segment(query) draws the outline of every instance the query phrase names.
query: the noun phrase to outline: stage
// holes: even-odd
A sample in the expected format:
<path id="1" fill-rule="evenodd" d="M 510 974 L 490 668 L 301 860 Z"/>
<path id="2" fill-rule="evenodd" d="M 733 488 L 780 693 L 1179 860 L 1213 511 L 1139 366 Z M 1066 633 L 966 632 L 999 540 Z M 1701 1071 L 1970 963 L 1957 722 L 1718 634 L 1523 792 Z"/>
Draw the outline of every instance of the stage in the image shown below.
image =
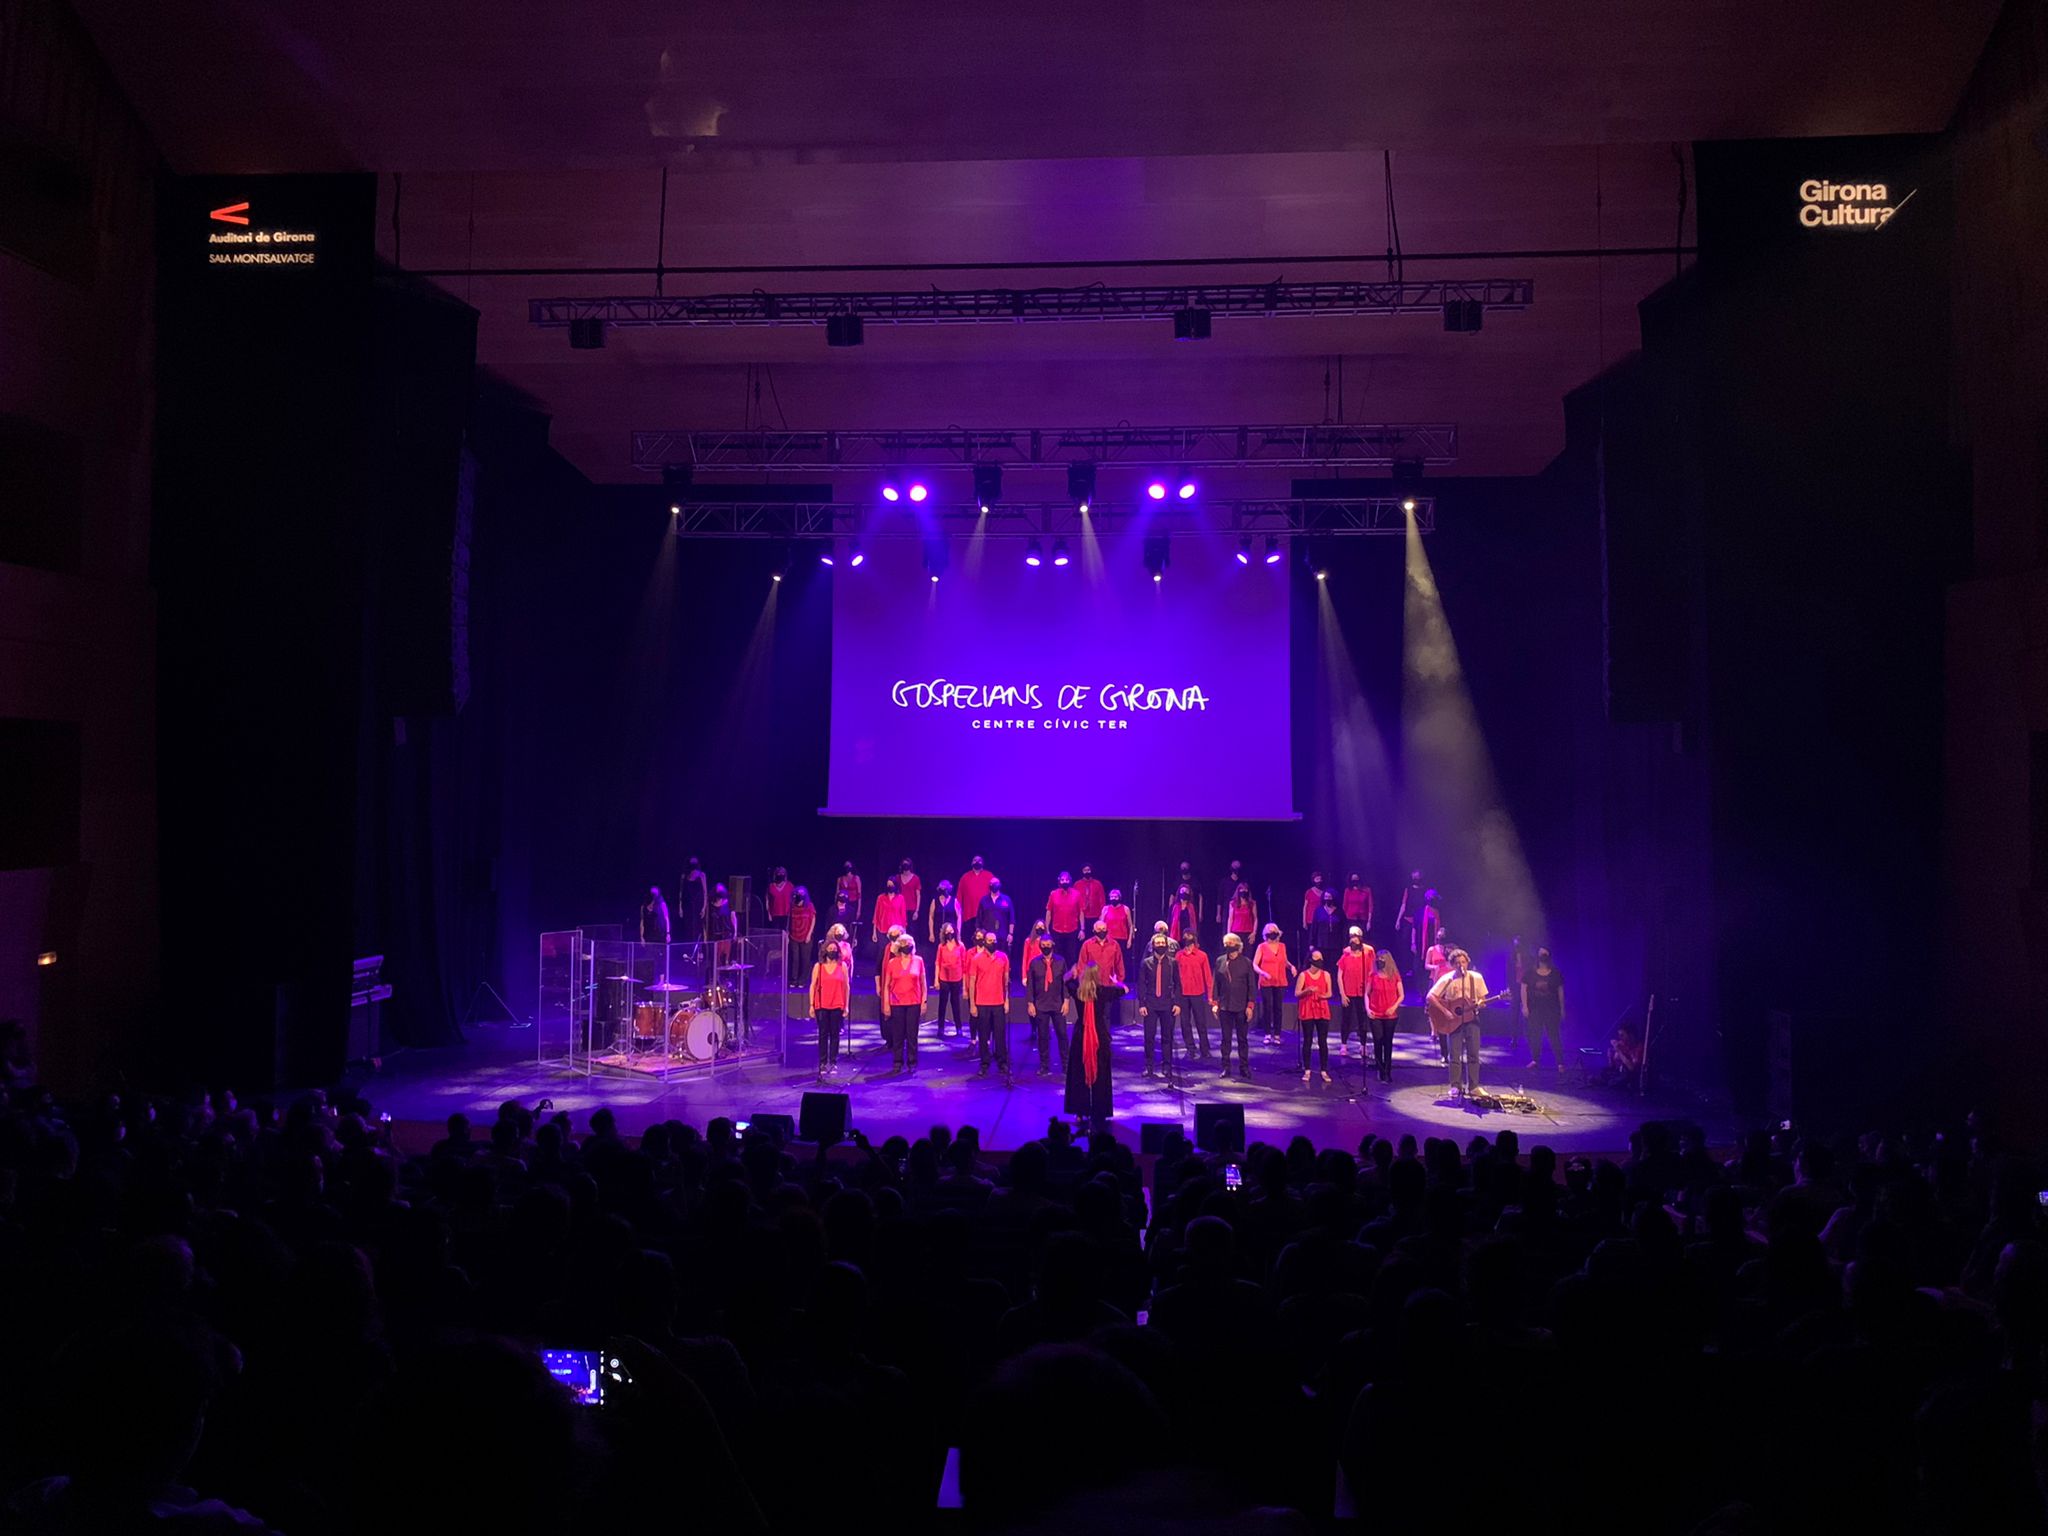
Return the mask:
<path id="1" fill-rule="evenodd" d="M 497 1025 L 471 1027 L 464 1046 L 400 1052 L 374 1074 L 349 1079 L 377 1109 L 424 1128 L 462 1111 L 483 1131 L 503 1101 L 549 1099 L 584 1131 L 590 1112 L 608 1106 L 628 1136 L 669 1118 L 701 1126 L 713 1117 L 750 1118 L 762 1112 L 797 1115 L 803 1093 L 821 1089 L 850 1095 L 850 1123 L 878 1142 L 890 1135 L 921 1136 L 932 1124 L 976 1125 L 986 1148 L 1004 1152 L 1043 1134 L 1050 1119 L 1063 1113 L 1064 1072 L 1039 1076 L 1027 1024 L 1011 1025 L 1012 1079 L 979 1076 L 970 1043 L 950 1035 L 938 1042 L 925 1026 L 915 1076 L 896 1075 L 871 1019 L 852 1026 L 837 1076 L 819 1083 L 808 1022 L 792 1020 L 792 1044 L 786 1062 L 755 1064 L 714 1076 L 659 1081 L 538 1066 L 532 1030 Z M 1179 1123 L 1191 1132 L 1197 1102 L 1243 1104 L 1247 1139 L 1282 1143 L 1299 1133 L 1322 1147 L 1354 1148 L 1364 1134 L 1469 1137 L 1513 1129 L 1526 1149 L 1540 1142 L 1561 1152 L 1624 1157 L 1630 1132 L 1645 1119 L 1684 1118 L 1700 1122 L 1715 1146 L 1730 1142 L 1735 1125 L 1726 1112 L 1689 1098 L 1651 1097 L 1585 1083 L 1577 1066 L 1526 1071 L 1526 1056 L 1502 1037 L 1486 1039 L 1482 1084 L 1495 1093 L 1521 1088 L 1543 1108 L 1534 1114 L 1486 1110 L 1445 1101 L 1445 1073 L 1432 1038 L 1418 1031 L 1397 1034 L 1393 1084 L 1379 1084 L 1359 1058 L 1331 1056 L 1331 1084 L 1301 1082 L 1297 1037 L 1290 1032 L 1283 1047 L 1252 1041 L 1252 1079 L 1221 1076 L 1214 1062 L 1182 1064 L 1174 1081 L 1145 1077 L 1138 1026 L 1126 1023 L 1117 1033 L 1112 1069 L 1116 1135 L 1136 1146 L 1146 1123 Z"/>

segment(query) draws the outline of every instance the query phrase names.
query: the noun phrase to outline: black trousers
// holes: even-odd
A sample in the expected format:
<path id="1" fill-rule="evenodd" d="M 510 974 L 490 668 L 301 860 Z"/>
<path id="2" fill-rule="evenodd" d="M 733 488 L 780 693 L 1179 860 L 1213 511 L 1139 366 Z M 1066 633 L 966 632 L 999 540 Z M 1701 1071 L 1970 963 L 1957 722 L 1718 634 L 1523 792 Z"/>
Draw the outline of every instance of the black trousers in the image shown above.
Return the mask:
<path id="1" fill-rule="evenodd" d="M 845 1009 L 818 1009 L 815 1015 L 815 1022 L 818 1032 L 820 1068 L 836 1064 L 839 1058 L 841 1038 L 845 1016 Z"/>
<path id="2" fill-rule="evenodd" d="M 1376 1066 L 1384 1079 L 1390 1076 L 1393 1057 L 1393 1039 L 1396 1021 L 1395 1017 L 1375 1017 L 1370 1020 L 1372 1031 Z"/>
<path id="3" fill-rule="evenodd" d="M 1173 1019 L 1170 1004 L 1162 1003 L 1155 1008 L 1149 1000 L 1141 1005 L 1141 1017 L 1145 1058 L 1148 1066 L 1153 1064 L 1161 1046 L 1170 1050 Z"/>
<path id="4" fill-rule="evenodd" d="M 1277 1037 L 1283 1033 L 1283 1001 L 1286 989 L 1279 986 L 1260 985 L 1256 990 L 1257 1006 L 1257 1017 L 1263 1034 Z"/>
<path id="5" fill-rule="evenodd" d="M 889 1009 L 890 1035 L 889 1043 L 896 1062 L 913 1068 L 916 1064 L 919 1027 L 922 1010 L 922 1004 L 895 1004 Z"/>
<path id="6" fill-rule="evenodd" d="M 1008 1023 L 1008 1010 L 1006 1005 L 981 1005 L 976 1007 L 973 1022 L 974 1040 L 980 1064 L 985 1067 L 990 1063 L 992 1050 L 995 1062 L 1007 1072 L 1009 1065 L 1007 1033 Z"/>
<path id="7" fill-rule="evenodd" d="M 1342 1003 L 1340 1031 L 1340 1046 L 1350 1039 L 1354 1031 L 1363 1044 L 1367 1034 L 1364 998 L 1346 998 Z"/>
<path id="8" fill-rule="evenodd" d="M 937 983 L 934 1023 L 942 1028 L 950 1013 L 955 1026 L 963 1030 L 968 1027 L 968 1020 L 964 1005 L 963 992 L 963 982 L 942 980 Z"/>
<path id="9" fill-rule="evenodd" d="M 1184 995 L 1180 1000 L 1182 1038 L 1188 1057 L 1194 1058 L 1199 1048 L 1199 1056 L 1205 1059 L 1210 1056 L 1210 1026 L 1214 1018 L 1206 995 Z"/>
<path id="10" fill-rule="evenodd" d="M 1061 962 L 1062 973 L 1072 968 L 1078 961 L 1082 938 L 1081 933 L 1077 930 L 1069 933 L 1051 932 L 1055 954 Z"/>
<path id="11" fill-rule="evenodd" d="M 1298 1016 L 1298 1023 L 1301 1033 L 1301 1067 L 1305 1071 L 1311 1068 L 1311 1047 L 1312 1041 L 1320 1056 L 1320 1070 L 1327 1072 L 1329 1059 L 1328 1042 L 1329 1019 L 1325 1018 L 1311 1019 Z"/>
<path id="12" fill-rule="evenodd" d="M 1041 1067 L 1060 1065 L 1062 1058 L 1061 1036 L 1063 1032 L 1063 1021 L 1057 1011 L 1034 1011 L 1032 1015 L 1033 1038 Z"/>
<path id="13" fill-rule="evenodd" d="M 1232 1037 L 1234 1031 L 1240 1063 L 1245 1066 L 1249 1066 L 1248 1041 L 1248 1014 L 1243 1011 L 1219 1009 L 1217 1014 L 1221 1033 L 1221 1056 L 1226 1069 L 1230 1058 Z"/>

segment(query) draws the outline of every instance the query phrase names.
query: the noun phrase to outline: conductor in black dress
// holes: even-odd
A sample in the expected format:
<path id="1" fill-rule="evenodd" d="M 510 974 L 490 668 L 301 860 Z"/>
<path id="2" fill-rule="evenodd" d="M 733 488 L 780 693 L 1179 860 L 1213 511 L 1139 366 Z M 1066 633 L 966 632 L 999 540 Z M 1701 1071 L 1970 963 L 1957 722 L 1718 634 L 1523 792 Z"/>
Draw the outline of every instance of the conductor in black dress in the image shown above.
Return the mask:
<path id="1" fill-rule="evenodd" d="M 1091 1127 L 1105 1126 L 1114 1114 L 1111 1079 L 1111 1038 L 1107 1023 L 1109 998 L 1122 990 L 1103 978 L 1098 964 L 1084 963 L 1071 975 L 1072 1007 L 1064 1108 Z"/>

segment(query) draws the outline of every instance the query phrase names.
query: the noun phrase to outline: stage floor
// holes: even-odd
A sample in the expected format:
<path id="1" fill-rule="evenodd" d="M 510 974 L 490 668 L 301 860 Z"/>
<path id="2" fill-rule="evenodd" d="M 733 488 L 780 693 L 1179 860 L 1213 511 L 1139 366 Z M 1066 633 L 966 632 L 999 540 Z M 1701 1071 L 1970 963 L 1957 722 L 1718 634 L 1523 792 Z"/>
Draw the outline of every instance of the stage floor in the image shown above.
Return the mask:
<path id="1" fill-rule="evenodd" d="M 1051 1117 L 1062 1115 L 1064 1073 L 1039 1076 L 1027 1025 L 1012 1025 L 1013 1079 L 978 1076 L 971 1045 L 950 1035 L 936 1044 L 927 1025 L 915 1076 L 896 1076 L 871 1020 L 854 1028 L 854 1049 L 843 1050 L 839 1075 L 819 1083 L 808 1023 L 791 1020 L 795 1039 L 786 1062 L 757 1064 L 714 1077 L 663 1082 L 537 1065 L 532 1031 L 502 1026 L 471 1027 L 464 1046 L 401 1052 L 359 1085 L 364 1096 L 399 1121 L 437 1123 L 459 1110 L 483 1127 L 504 1101 L 549 1099 L 583 1130 L 591 1110 L 610 1106 L 626 1135 L 668 1118 L 701 1125 L 719 1115 L 745 1119 L 764 1112 L 797 1115 L 802 1094 L 821 1088 L 851 1096 L 850 1123 L 878 1142 L 892 1133 L 915 1137 L 937 1123 L 975 1125 L 990 1150 L 1007 1150 L 1043 1134 Z M 1520 1087 L 1543 1108 L 1536 1114 L 1489 1111 L 1445 1101 L 1445 1073 L 1431 1036 L 1398 1034 L 1393 1084 L 1379 1084 L 1357 1057 L 1332 1058 L 1332 1084 L 1301 1082 L 1295 1035 L 1278 1048 L 1253 1040 L 1251 1080 L 1222 1076 L 1213 1064 L 1185 1064 L 1175 1084 L 1146 1076 L 1137 1026 L 1119 1029 L 1112 1064 L 1116 1133 L 1136 1146 L 1144 1123 L 1179 1123 L 1191 1132 L 1196 1102 L 1243 1104 L 1248 1139 L 1281 1142 L 1302 1133 L 1320 1146 L 1354 1148 L 1364 1134 L 1468 1137 L 1513 1128 L 1526 1148 L 1541 1142 L 1563 1152 L 1624 1156 L 1632 1129 L 1648 1118 L 1686 1118 L 1700 1123 L 1716 1146 L 1733 1141 L 1731 1117 L 1694 1099 L 1658 1099 L 1585 1084 L 1578 1069 L 1527 1071 L 1523 1054 L 1503 1038 L 1486 1041 L 1482 1084 L 1496 1093 Z"/>

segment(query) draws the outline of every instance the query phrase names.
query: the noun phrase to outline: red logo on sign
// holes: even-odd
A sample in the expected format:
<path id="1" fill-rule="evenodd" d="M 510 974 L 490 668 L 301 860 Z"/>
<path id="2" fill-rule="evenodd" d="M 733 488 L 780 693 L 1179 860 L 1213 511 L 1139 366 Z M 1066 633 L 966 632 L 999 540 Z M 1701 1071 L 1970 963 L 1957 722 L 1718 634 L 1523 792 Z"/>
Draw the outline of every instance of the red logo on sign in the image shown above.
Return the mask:
<path id="1" fill-rule="evenodd" d="M 245 226 L 249 224 L 248 212 L 250 205 L 247 200 L 212 210 L 209 215 L 212 220 L 225 223 Z"/>

